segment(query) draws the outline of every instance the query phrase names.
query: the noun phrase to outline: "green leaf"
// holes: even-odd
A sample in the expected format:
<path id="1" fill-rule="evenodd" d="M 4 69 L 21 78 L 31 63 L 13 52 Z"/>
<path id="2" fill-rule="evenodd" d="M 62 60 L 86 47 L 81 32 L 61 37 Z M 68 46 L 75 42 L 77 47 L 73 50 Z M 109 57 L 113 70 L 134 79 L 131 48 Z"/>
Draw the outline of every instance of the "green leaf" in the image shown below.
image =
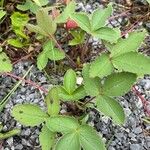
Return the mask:
<path id="1" fill-rule="evenodd" d="M 45 112 L 41 110 L 39 106 L 31 104 L 20 104 L 15 106 L 14 107 L 12 112 L 12 116 L 19 122 L 24 125 L 29 126 L 36 126 L 40 124 L 45 121 L 48 116 Z"/>
<path id="2" fill-rule="evenodd" d="M 83 68 L 82 73 L 83 77 L 84 81 L 83 79 L 84 83 L 84 87 L 86 91 L 87 94 L 91 96 L 97 96 L 100 92 L 100 87 L 101 89 L 100 85 L 100 81 L 99 78 L 90 78 L 89 76 L 90 64 L 85 64 L 85 66 Z"/>
<path id="3" fill-rule="evenodd" d="M 43 9 L 40 9 L 36 14 L 37 23 L 38 25 L 46 34 L 51 35 L 55 33 L 56 29 L 56 23 L 55 22 L 49 14 L 48 16 L 48 12 Z"/>
<path id="4" fill-rule="evenodd" d="M 63 85 L 65 90 L 70 94 L 71 94 L 75 91 L 76 87 L 76 74 L 74 70 L 70 69 L 69 70 L 68 69 L 66 73 L 65 73 Z"/>
<path id="5" fill-rule="evenodd" d="M 116 28 L 113 29 L 108 27 L 103 27 L 93 32 L 92 33 L 93 36 L 97 38 L 105 40 L 111 43 L 116 43 L 117 41 L 121 36 L 120 30 Z"/>
<path id="6" fill-rule="evenodd" d="M 115 100 L 107 96 L 98 96 L 97 95 L 96 100 L 97 109 L 105 115 L 112 118 L 113 121 L 117 124 L 122 125 L 125 121 L 125 115 L 123 109 L 119 103 Z"/>
<path id="7" fill-rule="evenodd" d="M 29 18 L 27 14 L 23 14 L 19 12 L 15 12 L 11 15 L 10 19 L 11 17 L 12 26 L 16 27 L 20 27 L 18 28 L 25 26 L 29 20 Z"/>
<path id="8" fill-rule="evenodd" d="M 103 77 L 108 75 L 112 73 L 114 68 L 110 60 L 109 55 L 110 54 L 103 53 L 103 54 L 99 56 L 95 59 L 96 60 L 92 62 L 90 68 L 89 72 L 90 76 L 90 77 L 95 78 L 93 77 L 98 77 L 103 78 Z"/>
<path id="9" fill-rule="evenodd" d="M 8 56 L 3 52 L 2 53 L 2 49 L 0 46 L 0 67 L 1 65 L 0 69 L 0 73 L 5 72 L 10 72 L 12 69 L 12 65 L 10 60 Z"/>
<path id="10" fill-rule="evenodd" d="M 71 132 L 75 131 L 79 126 L 78 121 L 72 117 L 66 116 L 53 116 L 48 119 L 47 120 L 46 124 L 49 129 L 53 132 L 60 132 L 64 134 L 65 132 L 65 134 Z"/>
<path id="11" fill-rule="evenodd" d="M 105 26 L 106 25 L 106 21 L 110 15 L 111 15 L 113 10 L 112 5 L 113 4 L 109 4 L 107 8 L 103 9 L 98 9 L 93 12 L 91 22 L 91 30 L 94 31 L 100 29 L 100 28 Z"/>
<path id="12" fill-rule="evenodd" d="M 75 38 L 73 39 L 70 41 L 69 40 L 69 45 L 75 46 L 74 45 L 82 44 L 84 42 L 85 36 L 85 32 L 82 30 L 72 30 L 74 31 L 70 31 L 71 35 Z"/>
<path id="13" fill-rule="evenodd" d="M 40 6 L 39 6 L 35 3 L 30 0 L 26 0 L 26 1 L 23 5 L 19 5 L 18 3 L 17 8 L 18 9 L 22 11 L 26 11 L 29 10 L 33 13 L 35 14 L 40 8 Z"/>
<path id="14" fill-rule="evenodd" d="M 37 65 L 40 70 L 44 69 L 46 66 L 48 62 L 48 59 L 55 61 L 62 59 L 65 57 L 65 53 L 62 51 L 54 47 L 54 45 L 52 41 L 47 41 L 43 46 L 43 50 L 38 56 L 37 61 Z"/>
<path id="15" fill-rule="evenodd" d="M 77 101 L 83 98 L 87 95 L 83 86 L 79 86 L 72 94 L 70 94 L 62 87 L 60 88 L 59 97 L 64 101 Z"/>
<path id="16" fill-rule="evenodd" d="M 71 19 L 72 19 L 78 24 L 81 29 L 89 33 L 90 33 L 91 27 L 89 18 L 86 14 L 82 13 L 75 13 L 70 15 Z"/>
<path id="17" fill-rule="evenodd" d="M 108 76 L 105 81 L 103 87 L 103 93 L 108 96 L 119 96 L 123 95 L 129 91 L 134 83 L 135 83 L 137 76 L 134 74 L 132 73 L 122 72 L 120 73 L 114 73 Z"/>
<path id="18" fill-rule="evenodd" d="M 61 149 L 68 150 L 80 150 L 81 148 L 80 149 L 79 137 L 77 133 L 76 132 L 74 133 L 75 132 L 66 134 L 60 138 L 57 144 L 56 143 L 56 148 L 54 149 L 59 150 L 63 150 Z"/>
<path id="19" fill-rule="evenodd" d="M 69 2 L 69 5 L 68 3 L 64 10 L 59 16 L 55 18 L 55 22 L 58 23 L 66 23 L 67 21 L 67 19 L 69 19 L 71 14 L 75 12 L 75 10 L 76 4 L 74 0 L 73 0 Z"/>
<path id="20" fill-rule="evenodd" d="M 137 51 L 137 50 L 140 46 L 144 40 L 146 35 L 146 32 L 142 32 L 136 31 L 131 33 L 130 33 L 128 38 L 127 39 L 123 39 L 121 38 L 113 47 L 112 45 L 111 52 L 111 57 L 115 57 L 128 52 L 135 51 L 133 52 Z"/>
<path id="21" fill-rule="evenodd" d="M 45 68 L 48 62 L 48 60 L 47 55 L 43 52 L 42 52 L 38 55 L 37 60 L 37 66 L 39 70 L 41 70 Z"/>
<path id="22" fill-rule="evenodd" d="M 139 53 L 135 52 L 130 52 L 128 53 L 127 53 L 120 55 L 119 56 L 112 59 L 112 64 L 113 62 L 114 67 L 120 70 L 121 70 L 134 73 L 139 74 L 150 74 L 150 58 L 143 55 Z"/>
<path id="23" fill-rule="evenodd" d="M 15 47 L 20 48 L 24 47 L 24 44 L 18 39 L 9 39 L 8 38 L 7 43 Z"/>
<path id="24" fill-rule="evenodd" d="M 106 150 L 106 149 L 101 137 L 99 136 L 98 135 L 95 130 L 91 127 L 87 125 L 82 125 L 79 129 L 79 137 L 80 143 L 84 150 Z"/>
<path id="25" fill-rule="evenodd" d="M 48 34 L 42 29 L 38 26 L 36 24 L 36 26 L 31 24 L 27 24 L 26 26 L 28 29 L 29 30 L 32 32 L 38 33 L 45 36 L 48 36 Z"/>
<path id="26" fill-rule="evenodd" d="M 50 60 L 54 60 L 55 61 L 60 60 L 64 58 L 65 58 L 65 53 L 61 50 L 58 49 L 54 47 L 54 45 L 52 41 L 49 41 L 45 43 L 43 47 L 43 50 L 44 52 Z"/>
<path id="27" fill-rule="evenodd" d="M 47 0 L 33 0 L 37 5 L 41 7 L 42 6 L 44 6 L 48 4 L 50 2 Z"/>
<path id="28" fill-rule="evenodd" d="M 60 102 L 59 98 L 58 93 L 59 92 L 57 87 L 55 87 L 51 89 L 50 90 L 48 94 L 45 99 L 45 101 L 47 105 L 48 110 L 48 114 L 52 116 L 53 115 L 58 115 L 60 110 Z"/>
<path id="29" fill-rule="evenodd" d="M 53 47 L 51 47 L 52 49 L 51 50 L 49 49 L 50 50 L 47 54 L 49 55 L 47 55 L 49 59 L 54 61 L 61 60 L 65 58 L 65 54 L 64 51 L 61 50 Z"/>
<path id="30" fill-rule="evenodd" d="M 0 21 L 6 14 L 6 12 L 2 10 L 0 10 Z"/>
<path id="31" fill-rule="evenodd" d="M 56 134 L 52 132 L 48 129 L 46 125 L 45 124 L 42 128 L 42 130 L 39 135 L 39 138 L 40 144 L 42 148 L 42 150 L 50 150 L 54 144 L 55 140 L 55 138 Z"/>

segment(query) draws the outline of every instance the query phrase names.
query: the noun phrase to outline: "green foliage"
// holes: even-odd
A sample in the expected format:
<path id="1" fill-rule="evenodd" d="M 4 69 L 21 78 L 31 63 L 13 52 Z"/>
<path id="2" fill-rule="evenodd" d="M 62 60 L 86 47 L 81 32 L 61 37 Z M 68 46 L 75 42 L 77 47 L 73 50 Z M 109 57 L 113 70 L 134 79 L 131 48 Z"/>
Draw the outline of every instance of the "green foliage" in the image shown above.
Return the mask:
<path id="1" fill-rule="evenodd" d="M 40 124 L 44 122 L 48 116 L 46 113 L 41 110 L 39 106 L 30 104 L 20 104 L 18 105 L 17 105 L 13 108 L 12 115 L 15 119 L 24 125 L 29 126 L 35 126 Z"/>
<path id="2" fill-rule="evenodd" d="M 63 149 L 61 148 L 68 150 L 66 149 L 75 150 L 80 150 L 81 149 L 79 141 L 79 137 L 77 132 L 72 132 L 74 133 L 70 133 L 66 134 L 60 138 L 56 145 L 56 148 L 54 149 L 61 150 Z"/>
<path id="3" fill-rule="evenodd" d="M 70 94 L 71 94 L 75 91 L 76 87 L 76 73 L 71 69 L 67 70 L 67 72 L 65 73 L 64 80 L 63 85 L 64 83 L 64 89 Z"/>
<path id="4" fill-rule="evenodd" d="M 103 77 L 108 75 L 112 73 L 114 68 L 112 64 L 108 54 L 104 53 L 102 55 L 97 57 L 94 61 L 94 62 L 91 63 L 89 71 L 90 75 L 90 77 L 95 78 L 93 77 L 98 77 L 103 78 Z"/>
<path id="5" fill-rule="evenodd" d="M 0 46 L 0 67 L 1 65 L 0 69 L 0 73 L 6 72 L 10 72 L 12 69 L 12 65 L 10 60 L 7 55 L 3 52 L 2 53 L 2 49 Z"/>
<path id="6" fill-rule="evenodd" d="M 64 134 L 71 132 L 72 132 L 78 128 L 79 126 L 79 124 L 77 120 L 71 117 L 67 116 L 53 116 L 55 117 L 51 117 L 48 119 L 47 120 L 46 124 L 50 131 L 51 130 L 53 132 L 57 132 L 66 133 Z"/>
<path id="7" fill-rule="evenodd" d="M 98 56 L 90 63 L 85 64 L 82 70 L 83 81 L 84 82 L 77 86 L 77 73 L 72 69 L 67 70 L 64 76 L 63 85 L 58 85 L 50 89 L 45 99 L 45 103 L 47 107 L 47 112 L 43 111 L 37 105 L 27 104 L 18 105 L 13 108 L 12 115 L 16 120 L 24 125 L 31 126 L 36 126 L 42 124 L 42 128 L 39 137 L 40 144 L 43 150 L 48 150 L 53 149 L 60 150 L 64 149 L 79 150 L 106 150 L 105 146 L 102 139 L 91 126 L 86 125 L 88 118 L 87 117 L 85 122 L 83 116 L 88 116 L 86 110 L 87 107 L 91 107 L 96 109 L 100 112 L 112 119 L 115 124 L 122 125 L 125 121 L 125 114 L 123 109 L 117 100 L 117 96 L 121 96 L 128 92 L 136 81 L 138 74 L 150 74 L 149 63 L 150 65 L 150 58 L 142 54 L 138 53 L 138 49 L 141 45 L 146 35 L 146 31 L 135 31 L 129 34 L 128 38 L 125 39 L 121 38 L 120 30 L 116 28 L 110 28 L 106 26 L 107 20 L 111 15 L 113 10 L 112 8 L 112 4 L 110 4 L 104 9 L 97 9 L 92 14 L 82 13 L 84 12 L 76 13 L 75 11 L 76 3 L 73 1 L 69 2 L 60 15 L 55 18 L 54 15 L 51 15 L 47 6 L 48 0 L 27 0 L 24 5 L 18 5 L 17 8 L 24 11 L 29 10 L 34 13 L 36 13 L 36 17 L 37 25 L 27 23 L 29 19 L 27 14 L 22 14 L 15 11 L 11 17 L 12 24 L 11 26 L 17 37 L 13 39 L 8 39 L 8 44 L 21 48 L 28 43 L 28 38 L 24 32 L 25 25 L 31 32 L 39 33 L 36 37 L 39 35 L 43 38 L 36 38 L 39 43 L 43 44 L 42 50 L 37 58 L 37 65 L 40 70 L 45 68 L 49 60 L 54 61 L 54 62 L 65 58 L 65 52 L 55 46 L 59 47 L 54 36 L 59 23 L 65 23 L 69 20 L 72 19 L 78 24 L 79 28 L 74 30 L 75 29 L 69 31 L 73 38 L 69 43 L 70 46 L 78 45 L 83 47 L 86 34 L 89 34 L 95 38 L 102 39 L 104 42 L 107 49 L 108 47 L 108 52 L 103 53 Z M 0 59 L 1 67 L 0 72 L 11 71 L 12 67 L 8 58 L 5 53 L 0 50 Z M 61 106 L 67 106 L 66 112 L 61 111 Z M 76 70 L 82 68 L 75 68 Z"/>
<path id="8" fill-rule="evenodd" d="M 95 31 L 101 28 L 102 26 L 103 28 L 106 24 L 106 20 L 109 19 L 107 18 L 111 16 L 113 9 L 111 4 L 109 4 L 108 7 L 103 10 L 101 9 L 97 9 L 93 12 L 91 22 L 91 27 L 92 31 Z"/>
<path id="9" fill-rule="evenodd" d="M 27 34 L 24 33 L 24 28 L 27 23 L 29 20 L 29 18 L 27 14 L 23 14 L 19 12 L 15 12 L 11 15 L 10 19 L 11 17 L 11 25 L 12 29 L 15 33 L 16 34 L 16 38 L 10 39 L 7 40 L 8 44 L 12 45 L 13 46 L 18 48 L 22 48 L 22 47 L 27 45 L 28 43 L 28 41 L 29 37 L 25 35 Z"/>
<path id="10" fill-rule="evenodd" d="M 101 137 L 97 135 L 96 131 L 91 127 L 87 125 L 82 125 L 79 129 L 79 137 L 81 145 L 82 146 L 84 150 L 96 150 L 100 149 L 102 150 L 106 150 L 106 149 Z"/>
<path id="11" fill-rule="evenodd" d="M 22 11 L 26 11 L 29 10 L 33 13 L 36 13 L 40 8 L 40 6 L 39 6 L 35 3 L 30 0 L 26 0 L 26 2 L 22 5 L 18 4 L 17 6 L 17 10 L 18 9 Z"/>
<path id="12" fill-rule="evenodd" d="M 103 89 L 103 93 L 108 96 L 119 96 L 123 95 L 129 91 L 134 83 L 135 83 L 136 79 L 137 76 L 135 74 L 124 72 L 120 72 L 122 73 L 114 73 L 108 76 L 104 82 Z"/>
<path id="13" fill-rule="evenodd" d="M 69 40 L 69 45 L 74 46 L 74 45 L 78 45 L 83 43 L 85 38 L 85 32 L 82 30 L 72 30 L 74 31 L 70 31 L 70 32 L 74 39 L 73 38 L 70 42 Z"/>
<path id="14" fill-rule="evenodd" d="M 85 13 L 76 13 L 70 14 L 71 19 L 72 19 L 78 24 L 80 28 L 93 36 L 97 38 L 99 38 L 107 41 L 111 43 L 116 43 L 119 38 L 120 38 L 121 34 L 119 29 L 114 29 L 107 27 L 106 26 L 106 21 L 110 16 L 112 13 L 112 6 L 110 3 L 107 8 L 102 10 L 99 9 L 95 10 L 91 16 Z"/>
<path id="15" fill-rule="evenodd" d="M 71 69 L 67 71 L 64 77 L 64 82 L 63 86 L 59 88 L 59 94 L 60 98 L 61 98 L 65 101 L 76 101 L 85 97 L 86 95 L 86 93 L 82 85 L 78 87 L 76 85 L 76 73 Z"/>
<path id="16" fill-rule="evenodd" d="M 41 133 L 40 131 L 39 138 L 40 144 L 42 148 L 42 150 L 49 150 L 53 147 L 55 140 L 55 138 L 56 134 L 52 132 L 48 129 L 46 125 L 45 124 L 42 128 Z"/>
<path id="17" fill-rule="evenodd" d="M 130 51 L 134 52 L 138 51 L 136 50 L 138 49 L 145 38 L 146 32 L 140 32 L 137 31 L 130 33 L 128 38 L 124 39 L 120 38 L 122 39 L 118 39 L 120 40 L 113 46 L 112 47 L 110 53 L 111 51 L 111 57 L 115 57 L 125 53 L 132 52 Z"/>
<path id="18" fill-rule="evenodd" d="M 150 66 L 149 68 L 150 62 L 150 58 L 146 56 L 145 56 L 142 54 L 135 52 L 130 52 L 128 53 L 127 53 L 120 55 L 119 56 L 112 59 L 112 62 L 115 67 L 116 68 L 120 70 L 121 70 L 134 73 L 139 74 L 150 74 Z"/>
<path id="19" fill-rule="evenodd" d="M 27 24 L 27 27 L 30 31 L 39 33 L 45 36 L 51 37 L 51 34 L 52 36 L 55 32 L 57 27 L 56 23 L 52 18 L 52 16 L 48 15 L 48 11 L 47 11 L 44 9 L 40 9 L 36 14 L 37 25 L 36 26 L 31 24 Z"/>
<path id="20" fill-rule="evenodd" d="M 82 73 L 84 81 L 84 87 L 86 91 L 87 94 L 92 96 L 96 96 L 99 95 L 101 89 L 100 88 L 100 79 L 98 78 L 92 78 L 89 76 L 90 64 L 85 64 L 85 66 L 83 68 Z"/>
<path id="21" fill-rule="evenodd" d="M 46 66 L 48 62 L 48 59 L 55 61 L 63 59 L 65 56 L 64 52 L 55 47 L 54 43 L 50 40 L 46 42 L 43 46 L 43 50 L 38 56 L 37 61 L 37 65 L 40 70 L 44 69 Z"/>
<path id="22" fill-rule="evenodd" d="M 55 22 L 58 23 L 64 23 L 69 19 L 71 14 L 75 12 L 75 10 L 76 4 L 74 0 L 73 0 L 70 2 L 69 3 L 61 14 L 55 18 Z"/>
<path id="23" fill-rule="evenodd" d="M 2 10 L 0 10 L 0 21 L 6 14 L 6 12 Z"/>
<path id="24" fill-rule="evenodd" d="M 46 105 L 47 105 L 48 113 L 49 115 L 53 116 L 54 115 L 58 115 L 60 110 L 60 103 L 59 96 L 58 95 L 59 91 L 57 87 L 55 87 L 51 89 L 47 95 L 45 99 Z"/>
<path id="25" fill-rule="evenodd" d="M 122 125 L 125 121 L 125 115 L 123 109 L 119 103 L 114 99 L 110 97 L 106 96 L 100 96 L 102 95 L 96 97 L 96 101 L 97 109 L 105 115 L 112 118 L 113 121 L 117 124 Z"/>

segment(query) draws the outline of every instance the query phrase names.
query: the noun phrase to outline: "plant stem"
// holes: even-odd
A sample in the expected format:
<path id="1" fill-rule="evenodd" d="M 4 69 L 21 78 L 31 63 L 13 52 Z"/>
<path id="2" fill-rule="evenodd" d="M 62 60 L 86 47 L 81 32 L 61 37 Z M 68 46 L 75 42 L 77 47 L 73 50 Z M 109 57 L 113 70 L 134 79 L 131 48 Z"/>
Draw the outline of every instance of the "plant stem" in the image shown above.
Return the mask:
<path id="1" fill-rule="evenodd" d="M 16 135 L 20 134 L 21 129 L 20 131 L 20 129 L 14 129 L 5 133 L 0 133 L 0 140 L 2 140 Z"/>

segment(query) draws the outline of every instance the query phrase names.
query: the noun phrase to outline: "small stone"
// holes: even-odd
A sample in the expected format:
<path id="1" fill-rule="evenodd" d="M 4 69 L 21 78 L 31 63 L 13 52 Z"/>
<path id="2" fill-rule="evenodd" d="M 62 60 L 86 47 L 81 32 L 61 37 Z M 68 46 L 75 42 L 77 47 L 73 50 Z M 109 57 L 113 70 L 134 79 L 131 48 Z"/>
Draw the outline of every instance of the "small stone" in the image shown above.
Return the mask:
<path id="1" fill-rule="evenodd" d="M 22 150 L 23 148 L 24 147 L 20 144 L 18 144 L 15 148 L 15 150 Z"/>
<path id="2" fill-rule="evenodd" d="M 142 128 L 140 126 L 136 128 L 132 131 L 136 134 L 138 134 L 142 133 Z"/>
<path id="3" fill-rule="evenodd" d="M 130 146 L 130 150 L 141 150 L 142 147 L 138 144 L 131 144 Z"/>

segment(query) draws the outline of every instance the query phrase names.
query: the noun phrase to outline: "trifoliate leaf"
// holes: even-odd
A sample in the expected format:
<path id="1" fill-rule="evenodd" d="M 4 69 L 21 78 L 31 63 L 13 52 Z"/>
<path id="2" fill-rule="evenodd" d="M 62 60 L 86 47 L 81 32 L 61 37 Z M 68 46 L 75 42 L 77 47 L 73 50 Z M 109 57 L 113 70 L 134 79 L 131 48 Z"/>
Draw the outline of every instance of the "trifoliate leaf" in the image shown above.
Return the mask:
<path id="1" fill-rule="evenodd" d="M 31 104 L 20 104 L 15 106 L 14 107 L 12 112 L 12 116 L 19 122 L 24 125 L 29 126 L 36 126 L 40 124 L 45 121 L 48 116 L 45 112 L 41 110 L 39 106 Z"/>
<path id="2" fill-rule="evenodd" d="M 101 87 L 100 84 L 100 79 L 96 77 L 97 78 L 90 78 L 89 76 L 90 64 L 86 64 L 83 68 L 82 73 L 84 81 L 84 87 L 86 91 L 87 94 L 91 96 L 97 96 L 100 92 Z"/>
<path id="3" fill-rule="evenodd" d="M 105 81 L 103 87 L 103 93 L 108 96 L 119 96 L 123 95 L 129 91 L 134 83 L 135 83 L 137 76 L 134 74 L 132 73 L 122 72 L 120 73 L 114 73 L 108 76 Z"/>
<path id="4" fill-rule="evenodd" d="M 70 94 L 71 94 L 75 91 L 76 87 L 76 74 L 74 70 L 70 69 L 69 70 L 68 69 L 66 73 L 65 73 L 63 85 L 65 90 Z"/>
<path id="5" fill-rule="evenodd" d="M 79 129 L 79 137 L 80 143 L 83 149 L 86 150 L 106 150 L 105 146 L 102 139 L 96 132 L 93 128 L 87 125 L 82 125 Z"/>
<path id="6" fill-rule="evenodd" d="M 50 150 L 54 144 L 56 133 L 54 133 L 48 129 L 46 125 L 45 124 L 42 128 L 42 130 L 39 135 L 39 139 L 42 150 Z"/>
<path id="7" fill-rule="evenodd" d="M 55 149 L 58 150 L 63 150 L 61 149 L 70 150 L 80 150 L 81 149 L 80 146 L 79 140 L 79 136 L 77 132 L 72 132 L 74 133 L 70 133 L 66 134 L 60 138 L 57 144 L 56 145 Z"/>
<path id="8" fill-rule="evenodd" d="M 90 68 L 89 72 L 90 76 L 90 77 L 95 78 L 93 77 L 98 77 L 103 78 L 103 77 L 108 75 L 112 73 L 113 71 L 113 66 L 110 60 L 109 55 L 110 54 L 103 53 L 103 54 L 99 56 L 95 59 L 96 60 L 92 62 Z"/>
<path id="9" fill-rule="evenodd" d="M 92 33 L 93 36 L 97 38 L 105 40 L 111 43 L 116 43 L 117 41 L 121 36 L 120 30 L 116 28 L 114 29 L 107 27 L 103 27 L 93 32 Z"/>
<path id="10" fill-rule="evenodd" d="M 100 28 L 105 26 L 106 22 L 106 21 L 110 15 L 111 15 L 113 10 L 112 5 L 113 4 L 109 4 L 107 8 L 103 9 L 98 9 L 93 12 L 91 22 L 91 30 L 94 31 L 100 29 Z"/>
<path id="11" fill-rule="evenodd" d="M 102 96 L 100 95 L 96 97 L 96 101 L 97 109 L 105 115 L 111 118 L 112 118 L 113 121 L 117 124 L 122 125 L 125 121 L 125 115 L 123 109 L 119 103 L 114 99 L 110 97 L 106 96 Z"/>
<path id="12" fill-rule="evenodd" d="M 137 50 L 140 46 L 144 40 L 146 33 L 147 32 L 140 32 L 137 31 L 130 33 L 128 38 L 126 39 L 119 39 L 117 43 L 113 46 L 112 47 L 110 53 L 111 51 L 111 57 L 115 57 L 128 52 L 135 51 L 133 52 L 137 51 Z"/>
<path id="13" fill-rule="evenodd" d="M 67 116 L 53 116 L 49 118 L 48 117 L 46 124 L 49 129 L 53 132 L 57 132 L 66 133 L 64 134 L 75 131 L 79 126 L 79 124 L 77 120 L 71 117 Z"/>
<path id="14" fill-rule="evenodd" d="M 112 64 L 113 62 L 114 67 L 120 70 L 121 70 L 134 73 L 139 74 L 150 74 L 150 58 L 147 56 L 143 56 L 145 55 L 135 52 L 131 52 L 127 53 L 120 55 L 119 56 L 112 59 Z"/>
<path id="15" fill-rule="evenodd" d="M 12 65 L 10 60 L 8 56 L 3 52 L 2 53 L 2 49 L 0 46 L 0 67 L 1 65 L 0 69 L 0 73 L 6 72 L 10 72 L 12 69 Z"/>
<path id="16" fill-rule="evenodd" d="M 60 87 L 60 91 L 59 94 L 60 98 L 64 101 L 77 101 L 83 98 L 87 95 L 83 86 L 79 86 L 72 94 L 70 94 L 62 87 Z"/>
<path id="17" fill-rule="evenodd" d="M 73 13 L 75 14 L 71 14 L 70 18 L 71 16 L 71 20 L 72 19 L 78 24 L 81 29 L 89 33 L 90 33 L 91 27 L 89 18 L 86 14 L 82 13 Z"/>

